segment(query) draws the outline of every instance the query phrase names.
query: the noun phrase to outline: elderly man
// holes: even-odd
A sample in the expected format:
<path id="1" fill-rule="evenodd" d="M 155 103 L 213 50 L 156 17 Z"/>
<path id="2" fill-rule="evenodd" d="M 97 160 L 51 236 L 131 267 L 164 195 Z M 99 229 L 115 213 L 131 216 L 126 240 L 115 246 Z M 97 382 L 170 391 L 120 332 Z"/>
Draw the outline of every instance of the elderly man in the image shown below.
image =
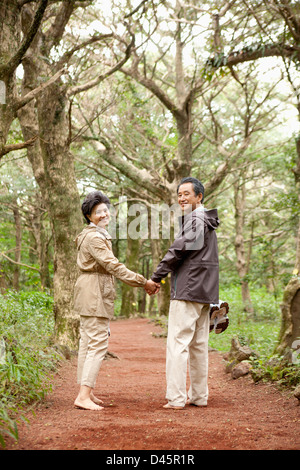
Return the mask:
<path id="1" fill-rule="evenodd" d="M 186 403 L 198 406 L 206 406 L 208 397 L 208 360 L 209 312 L 211 303 L 219 303 L 219 269 L 217 239 L 215 231 L 219 224 L 217 210 L 205 210 L 203 206 L 204 194 L 204 187 L 200 181 L 192 177 L 188 177 L 181 180 L 177 189 L 178 201 L 182 211 L 180 232 L 164 257 L 157 267 L 151 278 L 154 282 L 158 283 L 171 272 L 171 296 L 168 329 L 166 368 L 167 390 L 166 397 L 168 401 L 163 408 L 174 409 L 181 409 L 185 407 Z M 190 384 L 188 398 L 186 392 L 186 375 L 188 358 L 189 360 Z"/>

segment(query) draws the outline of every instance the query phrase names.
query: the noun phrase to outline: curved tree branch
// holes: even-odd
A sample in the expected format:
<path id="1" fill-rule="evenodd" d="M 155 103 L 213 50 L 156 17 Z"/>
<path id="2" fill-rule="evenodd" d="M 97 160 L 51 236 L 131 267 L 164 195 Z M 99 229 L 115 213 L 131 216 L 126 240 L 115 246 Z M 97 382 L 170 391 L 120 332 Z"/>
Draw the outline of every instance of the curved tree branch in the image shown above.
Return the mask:
<path id="1" fill-rule="evenodd" d="M 10 59 L 8 63 L 0 67 L 0 80 L 4 77 L 12 74 L 21 62 L 25 54 L 33 40 L 37 32 L 42 20 L 45 11 L 48 4 L 48 0 L 41 0 L 40 4 L 37 10 L 33 21 L 28 33 L 24 39 L 19 49 L 14 56 Z"/>
<path id="2" fill-rule="evenodd" d="M 34 137 L 25 142 L 23 142 L 16 144 L 5 145 L 3 149 L 0 149 L 0 158 L 12 151 L 18 150 L 22 149 L 27 148 L 35 142 L 37 138 L 37 136 L 34 136 Z"/>
<path id="3" fill-rule="evenodd" d="M 279 57 L 284 57 L 292 59 L 296 59 L 300 62 L 300 47 L 281 44 L 256 44 L 250 47 L 246 47 L 238 51 L 234 51 L 227 56 L 223 54 L 216 54 L 213 58 L 209 58 L 206 63 L 206 68 L 212 68 L 216 69 L 223 66 L 231 67 L 240 63 L 256 60 L 260 58 L 276 56 Z"/>
<path id="4" fill-rule="evenodd" d="M 83 91 L 85 91 L 97 85 L 101 82 L 103 81 L 117 71 L 121 69 L 121 68 L 128 60 L 131 54 L 131 51 L 134 45 L 135 39 L 136 38 L 132 35 L 131 41 L 129 45 L 127 47 L 124 56 L 121 60 L 105 73 L 95 78 L 84 84 L 73 87 L 67 92 L 67 96 L 69 97 L 79 93 Z"/>

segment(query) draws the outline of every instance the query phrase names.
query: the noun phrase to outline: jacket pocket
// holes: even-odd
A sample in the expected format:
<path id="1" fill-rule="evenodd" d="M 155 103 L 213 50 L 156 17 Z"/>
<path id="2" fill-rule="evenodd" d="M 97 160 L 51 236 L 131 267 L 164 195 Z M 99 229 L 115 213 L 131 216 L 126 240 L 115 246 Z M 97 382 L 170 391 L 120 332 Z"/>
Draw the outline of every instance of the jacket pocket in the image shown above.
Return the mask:
<path id="1" fill-rule="evenodd" d="M 110 275 L 103 275 L 105 276 L 101 276 L 101 291 L 103 299 L 103 300 L 107 299 L 108 300 L 115 300 L 116 296 L 115 288 L 115 284 L 114 277 Z"/>

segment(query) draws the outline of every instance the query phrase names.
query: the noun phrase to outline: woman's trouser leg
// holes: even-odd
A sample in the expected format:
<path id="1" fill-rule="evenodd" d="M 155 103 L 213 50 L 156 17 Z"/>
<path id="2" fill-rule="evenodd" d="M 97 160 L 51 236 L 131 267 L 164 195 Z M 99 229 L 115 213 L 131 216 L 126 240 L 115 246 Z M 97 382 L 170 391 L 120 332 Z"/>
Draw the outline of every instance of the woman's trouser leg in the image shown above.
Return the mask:
<path id="1" fill-rule="evenodd" d="M 81 316 L 80 321 L 80 340 L 78 358 L 77 381 L 80 385 L 85 385 L 94 389 L 99 372 L 103 360 L 108 346 L 108 335 L 109 319 L 103 317 Z"/>

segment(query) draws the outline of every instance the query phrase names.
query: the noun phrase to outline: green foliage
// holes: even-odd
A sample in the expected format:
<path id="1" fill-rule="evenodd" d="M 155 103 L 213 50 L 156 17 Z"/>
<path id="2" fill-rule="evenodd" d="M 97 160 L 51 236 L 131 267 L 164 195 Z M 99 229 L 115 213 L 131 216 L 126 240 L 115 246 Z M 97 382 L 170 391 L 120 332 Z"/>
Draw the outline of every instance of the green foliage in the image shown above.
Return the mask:
<path id="1" fill-rule="evenodd" d="M 19 292 L 9 291 L 4 295 L 0 295 L 0 309 L 1 313 L 0 324 L 0 339 L 1 343 L 0 364 L 0 443 L 4 446 L 4 439 L 6 435 L 18 439 L 17 421 L 22 415 L 22 410 L 24 406 L 32 402 L 43 399 L 45 395 L 51 388 L 49 377 L 49 372 L 54 370 L 59 358 L 58 354 L 51 346 L 54 323 L 52 308 L 53 300 L 51 296 L 44 292 Z"/>
<path id="2" fill-rule="evenodd" d="M 233 285 L 220 289 L 220 299 L 228 302 L 230 307 L 229 314 L 230 323 L 228 328 L 221 334 L 217 335 L 210 333 L 210 346 L 219 350 L 226 352 L 230 350 L 232 336 L 237 336 L 241 343 L 247 344 L 253 349 L 258 352 L 260 356 L 268 357 L 272 354 L 279 334 L 281 314 L 279 308 L 279 302 L 272 293 L 268 293 L 264 287 L 251 289 L 251 296 L 255 314 L 249 318 L 249 314 L 245 313 L 241 295 L 241 290 L 239 285 Z"/>
<path id="3" fill-rule="evenodd" d="M 246 345 L 251 347 L 258 355 L 251 359 L 251 363 L 252 369 L 251 373 L 254 381 L 264 380 L 275 382 L 279 385 L 291 388 L 300 383 L 300 368 L 298 364 L 294 364 L 289 361 L 287 357 L 274 356 L 274 350 L 277 342 L 281 324 L 281 315 L 279 307 L 280 299 L 276 299 L 272 293 L 268 293 L 265 288 L 256 288 L 252 286 L 251 295 L 255 313 L 252 318 L 243 311 L 243 305 L 239 285 L 232 285 L 220 290 L 220 298 L 228 302 L 230 307 L 229 314 L 230 321 L 229 326 L 222 334 L 217 335 L 210 333 L 209 346 L 223 352 L 229 352 L 231 345 L 231 338 L 237 337 L 241 345 Z"/>
<path id="4" fill-rule="evenodd" d="M 272 356 L 267 359 L 267 361 L 265 357 L 260 357 L 253 359 L 252 364 L 252 376 L 254 381 L 257 382 L 261 380 L 275 382 L 280 386 L 285 387 L 296 387 L 300 382 L 300 368 L 298 364 L 294 364 L 288 361 L 286 357 Z"/>

